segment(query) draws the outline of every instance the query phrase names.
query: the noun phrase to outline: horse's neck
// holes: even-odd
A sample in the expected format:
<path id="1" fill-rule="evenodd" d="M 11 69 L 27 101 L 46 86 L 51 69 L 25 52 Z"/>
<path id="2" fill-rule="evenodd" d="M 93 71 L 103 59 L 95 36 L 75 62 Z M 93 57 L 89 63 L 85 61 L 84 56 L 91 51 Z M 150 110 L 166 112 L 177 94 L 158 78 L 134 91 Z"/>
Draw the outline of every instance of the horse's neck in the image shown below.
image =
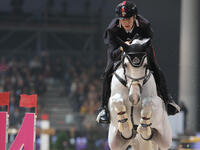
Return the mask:
<path id="1" fill-rule="evenodd" d="M 116 73 L 122 78 L 125 79 L 124 73 L 124 69 L 122 65 L 122 63 L 117 69 L 115 72 Z"/>

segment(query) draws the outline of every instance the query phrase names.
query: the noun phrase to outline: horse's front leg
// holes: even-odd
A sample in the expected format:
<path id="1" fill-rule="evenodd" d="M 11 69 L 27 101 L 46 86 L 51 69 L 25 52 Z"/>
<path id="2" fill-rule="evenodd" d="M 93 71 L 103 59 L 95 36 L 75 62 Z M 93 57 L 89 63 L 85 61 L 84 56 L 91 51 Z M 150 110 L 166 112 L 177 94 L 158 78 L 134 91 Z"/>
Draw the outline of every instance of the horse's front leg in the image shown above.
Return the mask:
<path id="1" fill-rule="evenodd" d="M 120 94 L 115 94 L 115 95 L 111 97 L 110 102 L 111 100 L 111 105 L 113 110 L 116 114 L 117 118 L 117 128 L 121 134 L 124 139 L 130 139 L 133 135 L 132 131 L 133 127 L 131 120 L 130 115 L 128 112 L 124 102 L 124 100 L 121 96 Z"/>
<path id="2" fill-rule="evenodd" d="M 152 123 L 150 121 L 152 113 L 152 102 L 151 98 L 145 98 L 144 100 L 143 98 L 142 105 L 141 116 L 140 123 L 137 129 L 137 131 L 141 136 L 144 140 L 150 140 L 153 136 L 153 132 L 154 132 L 151 127 Z"/>

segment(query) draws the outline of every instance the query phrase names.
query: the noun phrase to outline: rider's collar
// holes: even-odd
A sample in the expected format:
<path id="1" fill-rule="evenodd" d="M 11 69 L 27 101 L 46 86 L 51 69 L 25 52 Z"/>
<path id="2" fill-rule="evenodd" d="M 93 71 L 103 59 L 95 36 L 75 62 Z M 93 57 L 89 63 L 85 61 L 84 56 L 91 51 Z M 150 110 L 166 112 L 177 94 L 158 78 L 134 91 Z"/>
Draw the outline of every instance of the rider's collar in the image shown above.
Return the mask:
<path id="1" fill-rule="evenodd" d="M 135 25 L 133 23 L 133 26 L 131 30 L 127 31 L 125 29 L 126 33 L 132 33 L 133 30 Z"/>

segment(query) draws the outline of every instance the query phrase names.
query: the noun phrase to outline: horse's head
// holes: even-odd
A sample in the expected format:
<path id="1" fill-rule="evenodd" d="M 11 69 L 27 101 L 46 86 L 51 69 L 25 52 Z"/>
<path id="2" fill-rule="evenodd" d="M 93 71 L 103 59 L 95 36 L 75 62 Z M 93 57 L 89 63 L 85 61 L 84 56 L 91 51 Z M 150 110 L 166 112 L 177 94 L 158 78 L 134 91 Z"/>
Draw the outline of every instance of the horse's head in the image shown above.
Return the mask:
<path id="1" fill-rule="evenodd" d="M 151 39 L 146 39 L 138 40 L 140 39 L 137 39 L 133 40 L 129 48 L 128 52 L 125 52 L 123 55 L 123 64 L 124 68 L 125 76 L 127 80 L 127 84 L 129 88 L 129 99 L 134 105 L 138 103 L 141 97 L 142 89 L 142 87 L 144 83 L 148 76 L 149 72 L 147 69 L 147 58 L 146 49 L 149 43 L 149 40 Z"/>

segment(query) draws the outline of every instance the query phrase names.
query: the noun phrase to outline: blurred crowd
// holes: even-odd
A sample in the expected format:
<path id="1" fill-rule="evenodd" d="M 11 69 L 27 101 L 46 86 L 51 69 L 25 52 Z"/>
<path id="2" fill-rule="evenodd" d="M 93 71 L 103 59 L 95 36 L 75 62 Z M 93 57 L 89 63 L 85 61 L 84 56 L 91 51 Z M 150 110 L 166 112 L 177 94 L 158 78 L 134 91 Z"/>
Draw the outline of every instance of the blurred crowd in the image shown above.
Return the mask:
<path id="1" fill-rule="evenodd" d="M 73 112 L 78 113 L 82 116 L 84 116 L 83 123 L 84 130 L 79 131 L 73 127 L 69 130 L 75 130 L 76 134 L 82 135 L 88 133 L 85 137 L 87 141 L 91 139 L 86 137 L 91 137 L 89 130 L 92 131 L 97 128 L 95 119 L 96 115 L 95 115 L 100 105 L 101 89 L 101 81 L 100 77 L 103 71 L 104 63 L 102 59 L 96 59 L 90 62 L 86 61 L 82 58 L 73 58 L 69 56 L 63 56 L 55 57 L 51 55 L 47 52 L 43 52 L 39 56 L 37 55 L 30 58 L 22 57 L 9 57 L 1 56 L 0 61 L 0 92 L 6 91 L 10 91 L 10 109 L 9 128 L 19 128 L 21 124 L 22 120 L 24 116 L 24 112 L 30 111 L 32 110 L 25 110 L 25 108 L 20 108 L 19 105 L 20 94 L 38 94 L 38 112 L 41 112 L 45 105 L 40 96 L 44 96 L 48 91 L 48 87 L 51 82 L 57 81 L 63 85 L 63 90 L 59 94 L 60 96 L 67 97 L 71 106 Z M 104 139 L 99 138 L 98 140 L 92 143 L 98 142 L 94 145 L 105 145 L 107 141 Z M 77 140 L 81 142 L 83 137 L 81 135 L 78 140 L 72 136 L 67 143 L 72 143 L 71 145 L 75 146 L 72 139 Z M 59 135 L 56 135 L 56 138 L 59 139 Z M 67 145 L 63 142 L 63 146 Z"/>
<path id="2" fill-rule="evenodd" d="M 24 110 L 19 108 L 19 104 L 20 94 L 36 94 L 36 92 L 39 96 L 45 93 L 46 91 L 47 86 L 44 79 L 47 74 L 47 70 L 48 62 L 41 62 L 37 56 L 36 55 L 33 59 L 23 58 L 25 57 L 17 58 L 13 57 L 9 58 L 2 56 L 0 59 L 0 91 L 9 91 L 10 93 L 10 127 L 17 126 L 21 123 L 22 117 L 20 112 Z M 40 107 L 40 105 L 37 106 Z"/>
<path id="3" fill-rule="evenodd" d="M 10 115 L 16 115 L 18 111 L 19 105 L 19 94 L 38 94 L 38 96 L 44 95 L 48 87 L 48 83 L 54 80 L 58 80 L 64 84 L 65 88 L 61 94 L 65 96 L 69 97 L 71 103 L 73 107 L 73 112 L 80 112 L 80 114 L 94 114 L 99 106 L 101 90 L 101 86 L 100 75 L 102 72 L 102 61 L 98 60 L 90 64 L 81 59 L 78 60 L 70 58 L 70 56 L 62 56 L 54 58 L 50 56 L 46 51 L 39 56 L 34 56 L 31 58 L 17 57 L 19 58 L 13 57 L 9 58 L 2 56 L 0 59 L 0 92 L 6 91 L 10 91 Z M 42 103 L 39 98 L 39 110 L 42 104 Z"/>

